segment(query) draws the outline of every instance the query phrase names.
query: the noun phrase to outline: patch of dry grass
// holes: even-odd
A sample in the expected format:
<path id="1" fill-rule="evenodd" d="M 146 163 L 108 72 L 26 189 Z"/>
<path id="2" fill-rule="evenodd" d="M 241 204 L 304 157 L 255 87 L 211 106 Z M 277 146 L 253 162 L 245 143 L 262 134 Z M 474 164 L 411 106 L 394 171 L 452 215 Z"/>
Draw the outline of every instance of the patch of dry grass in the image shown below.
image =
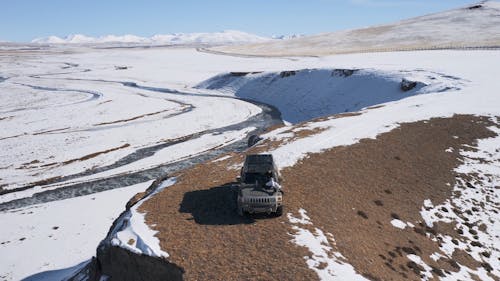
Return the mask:
<path id="1" fill-rule="evenodd" d="M 433 228 L 425 227 L 418 212 L 426 198 L 437 204 L 450 197 L 455 178 L 454 168 L 460 164 L 459 150 L 464 144 L 471 145 L 478 139 L 492 136 L 492 132 L 485 128 L 491 125 L 487 118 L 470 116 L 455 116 L 451 118 L 437 118 L 427 121 L 405 124 L 374 139 L 362 140 L 354 145 L 333 148 L 322 153 L 312 154 L 294 166 L 283 170 L 286 211 L 296 212 L 300 208 L 306 209 L 315 226 L 334 235 L 337 250 L 342 253 L 358 272 L 372 280 L 397 280 L 418 278 L 421 268 L 407 259 L 406 254 L 417 254 L 439 274 L 441 270 L 456 271 L 456 263 L 452 260 L 441 259 L 434 263 L 428 256 L 439 250 L 439 243 L 428 238 L 440 233 L 450 234 L 455 232 L 453 225 L 438 224 Z M 232 184 L 239 171 L 227 167 L 243 162 L 244 154 L 231 154 L 230 158 L 217 162 L 210 161 L 187 170 L 178 175 L 177 183 L 161 192 L 144 203 L 139 210 L 147 213 L 146 220 L 157 231 L 162 248 L 170 254 L 169 260 L 185 269 L 185 280 L 315 280 L 318 276 L 306 266 L 304 256 L 311 255 L 307 250 L 290 242 L 293 230 L 285 216 L 278 218 L 255 217 L 241 218 L 236 213 Z M 452 257 L 459 262 L 472 268 L 479 266 L 464 250 Z M 389 223 L 394 217 L 414 224 L 415 228 L 397 229 Z M 280 145 L 279 141 L 250 148 L 247 153 L 261 152 Z M 450 147 L 455 148 L 452 153 L 444 151 Z"/>

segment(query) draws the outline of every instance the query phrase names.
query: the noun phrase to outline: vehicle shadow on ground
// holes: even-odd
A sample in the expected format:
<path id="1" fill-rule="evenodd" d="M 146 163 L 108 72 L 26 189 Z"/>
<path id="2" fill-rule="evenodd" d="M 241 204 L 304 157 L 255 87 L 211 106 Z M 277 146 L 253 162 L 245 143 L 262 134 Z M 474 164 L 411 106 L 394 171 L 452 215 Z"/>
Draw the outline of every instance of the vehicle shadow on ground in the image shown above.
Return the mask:
<path id="1" fill-rule="evenodd" d="M 231 182 L 223 185 L 204 190 L 198 190 L 185 193 L 179 209 L 180 213 L 188 213 L 192 214 L 192 218 L 196 223 L 206 225 L 225 225 L 248 224 L 256 222 L 256 219 L 265 219 L 269 217 L 266 215 L 247 215 L 243 217 L 239 216 L 237 212 L 237 187 L 235 182 Z"/>

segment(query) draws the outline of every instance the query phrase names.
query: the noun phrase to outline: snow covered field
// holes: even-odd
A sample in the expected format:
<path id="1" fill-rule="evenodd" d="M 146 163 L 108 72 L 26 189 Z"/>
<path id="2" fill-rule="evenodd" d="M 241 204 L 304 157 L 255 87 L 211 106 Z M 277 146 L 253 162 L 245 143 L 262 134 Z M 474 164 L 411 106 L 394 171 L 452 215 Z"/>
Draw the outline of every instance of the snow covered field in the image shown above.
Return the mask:
<path id="1" fill-rule="evenodd" d="M 162 49 L 142 50 L 98 50 L 78 49 L 69 54 L 55 52 L 23 54 L 14 53 L 0 54 L 0 97 L 2 101 L 0 109 L 0 186 L 7 191 L 44 180 L 83 173 L 70 181 L 89 181 L 95 178 L 127 173 L 158 165 L 244 138 L 248 130 L 215 133 L 220 128 L 244 121 L 260 112 L 260 108 L 252 104 L 227 97 L 232 95 L 263 100 L 284 109 L 292 98 L 302 97 L 300 104 L 305 112 L 291 123 L 310 118 L 384 103 L 383 107 L 363 111 L 362 115 L 316 122 L 309 127 L 326 129 L 321 134 L 294 141 L 273 152 L 281 167 L 291 166 L 308 153 L 347 144 L 391 130 L 399 123 L 422 120 L 438 116 L 448 117 L 456 113 L 500 116 L 499 75 L 500 51 L 433 51 L 345 55 L 317 58 L 249 58 L 222 56 L 198 52 L 193 49 Z M 1 230 L 0 242 L 11 241 L 0 245 L 0 278 L 14 280 L 44 271 L 70 267 L 90 258 L 112 222 L 131 196 L 147 187 L 147 183 L 119 189 L 0 213 L 2 224 L 10 226 Z M 92 169 L 104 168 L 140 149 L 192 134 L 200 134 L 198 138 L 104 171 L 101 175 L 91 173 Z M 319 91 L 324 98 L 330 94 L 347 94 L 358 91 L 360 101 L 374 95 L 368 104 L 353 104 L 324 109 L 315 97 Z M 262 72 L 267 73 L 245 75 L 230 83 L 231 87 L 205 89 L 198 84 L 224 72 Z M 39 183 L 42 187 L 1 195 L 0 201 L 5 202 L 42 191 L 44 184 Z M 420 86 L 408 93 L 398 89 L 402 77 L 430 85 L 425 87 Z M 332 77 L 332 69 L 363 69 L 360 73 L 347 77 Z M 59 255 L 46 255 L 54 248 L 61 252 L 71 252 L 71 260 Z M 287 77 L 280 77 L 281 71 L 309 69 Z M 273 132 L 265 137 L 282 139 L 288 136 Z M 309 93 L 310 99 L 302 93 L 317 84 L 322 85 Z M 161 92 L 132 85 L 161 88 Z M 261 77 L 278 77 L 274 83 Z M 261 95 L 270 89 L 267 99 Z M 56 236 L 62 231 L 69 231 L 63 236 Z M 63 182 L 55 188 L 64 188 Z M 311 69 L 323 69 L 311 73 Z"/>
<path id="2" fill-rule="evenodd" d="M 222 127 L 243 121 L 259 112 L 259 108 L 246 103 L 231 99 L 215 99 L 200 97 L 193 98 L 179 94 L 171 95 L 124 86 L 120 81 L 141 83 L 140 75 L 147 77 L 151 70 L 135 77 L 123 71 L 114 70 L 114 65 L 95 65 L 75 66 L 65 70 L 66 63 L 45 61 L 41 65 L 30 67 L 29 62 L 12 68 L 7 67 L 2 74 L 7 80 L 0 84 L 2 98 L 4 102 L 2 109 L 2 161 L 0 175 L 3 189 L 11 189 L 33 182 L 83 172 L 110 164 L 139 148 L 150 146 L 169 139 L 175 139 L 210 129 Z M 98 71 L 94 74 L 83 74 L 82 71 L 94 68 Z M 119 74 L 114 76 L 106 75 L 107 67 Z M 89 81 L 100 80 L 104 78 L 117 82 Z M 241 110 L 231 110 L 232 106 Z M 91 61 L 84 57 L 84 61 Z"/>
<path id="3" fill-rule="evenodd" d="M 94 256 L 96 247 L 106 234 L 113 222 L 123 210 L 126 202 L 135 194 L 143 191 L 149 186 L 150 182 L 103 192 L 98 194 L 79 197 L 32 206 L 0 213 L 0 220 L 4 226 L 0 230 L 0 280 L 19 280 L 41 272 L 70 268 L 87 260 Z M 48 272 L 39 276 L 34 280 L 53 280 Z"/>

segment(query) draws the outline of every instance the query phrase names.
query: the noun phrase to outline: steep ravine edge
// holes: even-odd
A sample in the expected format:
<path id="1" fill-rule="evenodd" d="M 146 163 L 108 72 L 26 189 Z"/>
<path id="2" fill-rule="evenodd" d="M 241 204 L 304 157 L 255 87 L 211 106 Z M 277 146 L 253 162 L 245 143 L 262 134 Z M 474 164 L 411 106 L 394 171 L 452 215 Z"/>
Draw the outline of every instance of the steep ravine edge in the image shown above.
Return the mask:
<path id="1" fill-rule="evenodd" d="M 162 257 L 155 257 L 142 254 L 137 254 L 120 247 L 111 245 L 112 235 L 118 227 L 122 229 L 123 225 L 117 225 L 122 222 L 122 218 L 128 213 L 133 206 L 156 190 L 163 181 L 170 177 L 166 175 L 155 180 L 144 193 L 135 195 L 126 205 L 126 208 L 114 222 L 105 238 L 101 242 L 97 248 L 96 257 L 93 257 L 89 264 L 68 280 L 73 281 L 78 281 L 82 280 L 97 281 L 104 277 L 109 277 L 115 280 L 131 281 L 140 280 L 183 280 L 184 269 Z"/>

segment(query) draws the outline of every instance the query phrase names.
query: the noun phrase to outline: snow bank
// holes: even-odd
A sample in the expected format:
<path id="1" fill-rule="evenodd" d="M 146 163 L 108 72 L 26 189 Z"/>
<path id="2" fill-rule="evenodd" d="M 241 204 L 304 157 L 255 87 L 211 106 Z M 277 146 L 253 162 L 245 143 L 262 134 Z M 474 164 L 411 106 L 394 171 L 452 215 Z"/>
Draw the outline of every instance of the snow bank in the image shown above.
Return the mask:
<path id="1" fill-rule="evenodd" d="M 138 208 L 148 199 L 169 186 L 173 185 L 175 182 L 175 178 L 169 178 L 161 183 L 154 191 L 138 202 L 123 215 L 120 218 L 116 224 L 116 228 L 112 230 L 111 234 L 109 237 L 111 245 L 121 247 L 137 254 L 143 254 L 156 257 L 169 257 L 168 253 L 162 250 L 159 244 L 159 240 L 155 235 L 158 231 L 153 231 L 145 222 L 144 213 L 138 212 Z"/>
<path id="2" fill-rule="evenodd" d="M 290 213 L 287 214 L 288 219 L 296 233 L 292 234 L 293 238 L 292 242 L 300 246 L 305 247 L 310 251 L 312 255 L 304 257 L 309 268 L 316 272 L 321 280 L 367 280 L 356 272 L 353 267 L 349 264 L 341 253 L 335 251 L 331 245 L 330 240 L 334 245 L 335 241 L 331 233 L 324 234 L 322 230 L 318 228 L 314 228 L 314 232 L 310 230 L 312 223 L 305 210 L 303 209 L 299 209 L 300 218 L 295 217 Z M 303 227 L 308 225 L 308 228 Z"/>

